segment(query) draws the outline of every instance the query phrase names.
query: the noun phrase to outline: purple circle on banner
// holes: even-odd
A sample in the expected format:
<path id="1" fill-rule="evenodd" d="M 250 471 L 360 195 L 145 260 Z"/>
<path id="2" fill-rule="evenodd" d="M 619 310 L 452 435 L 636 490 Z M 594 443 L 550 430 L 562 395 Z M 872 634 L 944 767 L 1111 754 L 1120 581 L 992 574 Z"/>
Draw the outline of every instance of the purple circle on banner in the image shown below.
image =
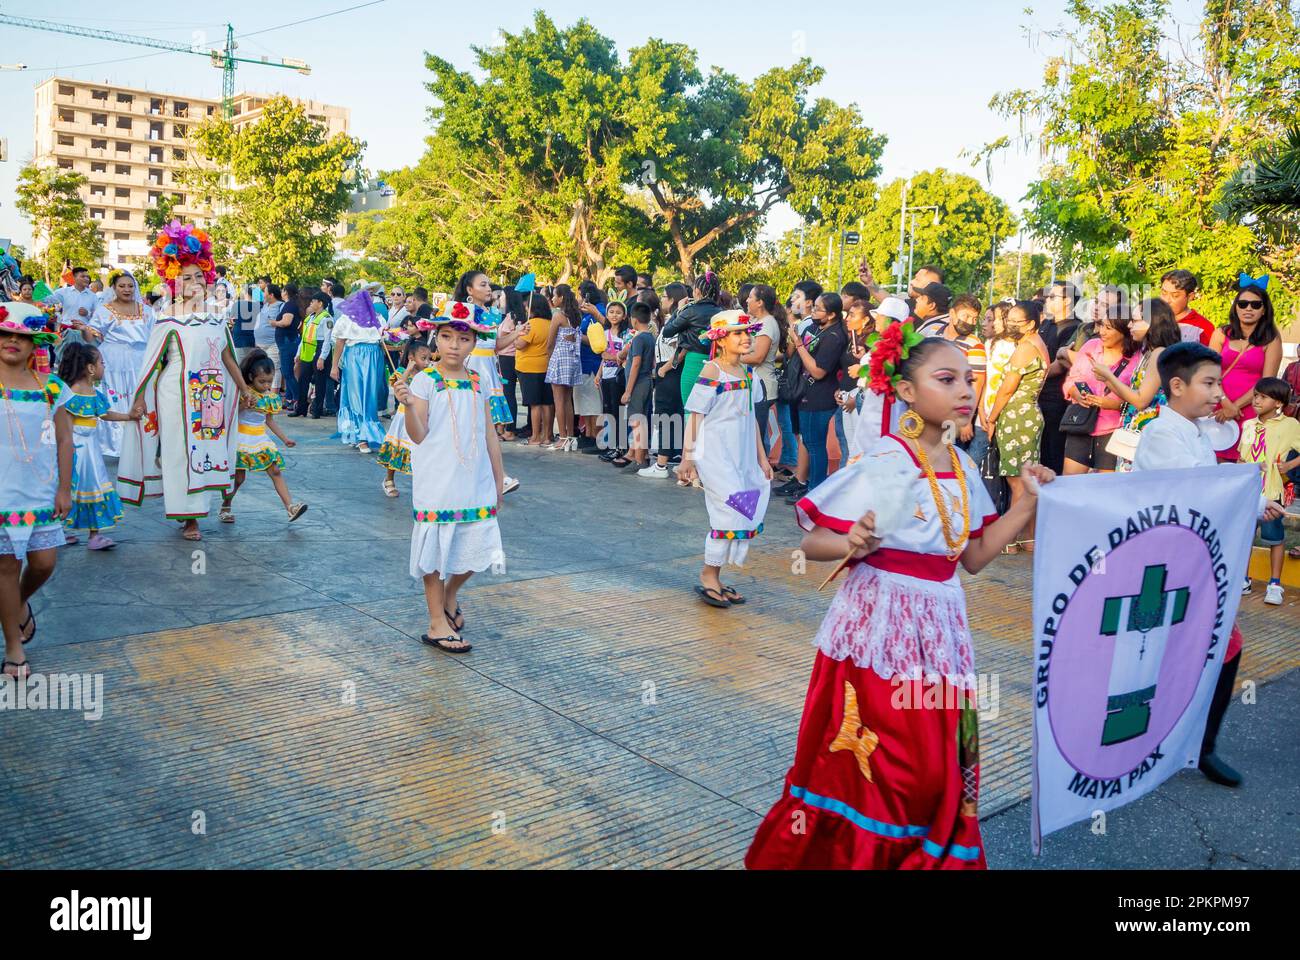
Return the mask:
<path id="1" fill-rule="evenodd" d="M 1166 525 L 1154 527 L 1132 537 L 1105 556 L 1104 565 L 1089 573 L 1074 594 L 1060 624 L 1051 655 L 1047 704 L 1052 733 L 1063 756 L 1074 769 L 1094 779 L 1115 779 L 1137 768 L 1173 729 L 1192 700 L 1204 669 L 1217 609 L 1217 597 L 1210 556 L 1204 540 L 1184 527 Z M 1163 622 L 1145 634 L 1127 629 L 1132 605 L 1137 604 L 1145 583 L 1159 584 L 1163 571 L 1163 590 L 1153 587 L 1148 600 L 1164 595 L 1159 610 Z M 1164 646 L 1157 673 L 1151 660 L 1139 661 L 1136 650 L 1153 660 L 1162 641 Z M 1147 700 L 1132 694 L 1155 684 L 1154 696 Z M 1108 600 L 1119 616 L 1112 615 L 1107 629 Z M 1117 703 L 1129 707 L 1121 716 Z"/>

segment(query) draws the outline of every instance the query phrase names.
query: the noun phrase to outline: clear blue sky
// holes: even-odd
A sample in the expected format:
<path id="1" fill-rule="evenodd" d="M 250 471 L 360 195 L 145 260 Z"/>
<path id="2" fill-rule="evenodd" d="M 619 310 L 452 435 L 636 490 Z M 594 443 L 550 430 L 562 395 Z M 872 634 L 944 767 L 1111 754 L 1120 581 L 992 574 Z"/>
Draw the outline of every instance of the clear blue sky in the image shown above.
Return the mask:
<path id="1" fill-rule="evenodd" d="M 994 92 L 1039 83 L 1045 58 L 1058 51 L 1052 40 L 1029 41 L 1024 27 L 1050 28 L 1062 21 L 1063 0 L 1049 0 L 1027 15 L 1023 2 L 974 3 L 969 0 L 925 0 L 912 4 L 851 0 L 791 4 L 788 0 L 633 3 L 594 5 L 567 0 L 543 4 L 554 20 L 565 25 L 585 15 L 624 52 L 652 35 L 692 45 L 704 66 L 717 65 L 746 79 L 805 54 L 827 70 L 817 94 L 859 105 L 868 125 L 890 137 L 883 159 L 886 179 L 941 165 L 985 178 L 959 154 L 1017 129 L 986 108 Z M 472 45 L 491 45 L 500 27 L 516 33 L 529 22 L 540 2 L 442 3 L 388 0 L 375 6 L 247 38 L 240 43 L 241 55 L 300 58 L 313 67 L 311 76 L 245 64 L 239 67 L 236 89 L 278 92 L 350 107 L 353 134 L 368 142 L 364 163 L 374 171 L 412 163 L 420 156 L 427 133 L 424 51 L 435 51 L 463 68 L 473 67 Z M 30 231 L 13 206 L 13 181 L 33 152 L 33 87 L 53 75 L 219 98 L 221 75 L 204 58 L 38 31 L 0 25 L 0 63 L 26 62 L 26 72 L 0 71 L 0 135 L 9 138 L 11 161 L 0 165 L 0 235 L 27 243 Z M 183 42 L 224 41 L 226 19 L 239 35 L 345 8 L 362 0 L 296 0 L 272 5 L 241 0 L 195 7 L 196 21 L 185 18 L 186 6 L 121 0 L 113 4 L 80 1 L 2 6 L 4 12 Z M 1016 151 L 994 162 L 990 189 L 1015 205 L 1035 172 L 1037 155 Z M 793 224 L 788 210 L 770 225 L 771 232 Z"/>

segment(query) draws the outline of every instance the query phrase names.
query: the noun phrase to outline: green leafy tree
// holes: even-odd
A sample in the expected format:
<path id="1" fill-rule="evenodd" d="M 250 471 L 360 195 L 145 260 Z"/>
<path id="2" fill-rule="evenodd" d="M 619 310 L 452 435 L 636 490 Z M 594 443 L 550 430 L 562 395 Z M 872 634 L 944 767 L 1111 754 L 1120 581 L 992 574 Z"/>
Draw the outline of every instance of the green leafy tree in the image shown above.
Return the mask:
<path id="1" fill-rule="evenodd" d="M 144 212 L 144 220 L 146 228 L 155 231 L 162 229 L 175 217 L 175 208 L 179 205 L 177 200 L 172 195 L 162 194 L 154 204 Z"/>
<path id="2" fill-rule="evenodd" d="M 913 268 L 931 263 L 943 266 L 946 284 L 955 292 L 973 292 L 982 296 L 987 290 L 995 240 L 1000 250 L 1013 241 L 1018 222 L 1006 203 L 983 188 L 975 178 L 941 168 L 914 175 L 907 193 L 908 218 L 905 226 L 903 255 L 905 268 L 909 260 Z M 904 181 L 900 179 L 885 185 L 864 219 L 861 251 L 878 283 L 891 280 L 899 249 L 900 219 Z"/>
<path id="3" fill-rule="evenodd" d="M 1049 59 L 1041 88 L 1000 94 L 991 104 L 1005 115 L 1019 118 L 1029 143 L 1035 143 L 1045 158 L 1039 177 L 1029 188 L 1026 221 L 1033 233 L 1058 251 L 1065 269 L 1092 268 L 1103 282 L 1154 283 L 1165 270 L 1181 266 L 1199 276 L 1204 292 L 1200 308 L 1213 319 L 1223 317 L 1237 273 L 1263 264 L 1285 277 L 1282 285 L 1294 289 L 1300 278 L 1300 261 L 1261 224 L 1238 216 L 1224 221 L 1216 205 L 1240 166 L 1262 145 L 1274 140 L 1296 116 L 1300 74 L 1300 27 L 1295 6 L 1287 0 L 1207 0 L 1194 36 L 1184 36 L 1171 18 L 1169 0 L 1072 0 L 1068 8 L 1074 23 L 1048 35 L 1071 44 L 1072 56 Z"/>
<path id="4" fill-rule="evenodd" d="M 689 48 L 654 40 L 632 52 L 627 77 L 636 97 L 637 121 L 632 126 L 633 173 L 651 196 L 654 222 L 667 230 L 682 276 L 692 275 L 696 257 L 723 254 L 739 242 L 750 239 L 775 205 L 784 201 L 809 222 L 836 222 L 860 216 L 872 201 L 885 139 L 866 128 L 856 107 L 844 107 L 822 97 L 810 103 L 809 90 L 824 78 L 824 70 L 805 59 L 789 68 L 772 68 L 747 85 L 728 73 L 717 72 L 703 82 Z"/>
<path id="5" fill-rule="evenodd" d="M 97 226 L 89 216 L 79 190 L 87 181 L 82 174 L 30 163 L 20 171 L 16 189 L 16 207 L 31 222 L 36 251 L 24 264 L 24 271 L 30 275 L 40 275 L 48 283 L 60 276 L 64 260 L 93 269 L 102 262 L 105 252 L 104 240 Z"/>
<path id="6" fill-rule="evenodd" d="M 723 287 L 734 294 L 744 282 L 771 284 L 782 301 L 788 296 L 795 284 L 803 280 L 815 280 L 828 289 L 835 285 L 834 264 L 828 262 L 828 239 L 832 233 L 829 227 L 815 226 L 788 231 L 776 240 L 756 240 L 734 249 L 716 267 L 723 280 Z M 845 281 L 856 278 L 856 261 L 845 258 Z M 674 268 L 673 278 L 680 276 Z"/>
<path id="7" fill-rule="evenodd" d="M 335 260 L 333 229 L 343 219 L 364 145 L 358 140 L 342 133 L 330 137 L 324 125 L 310 119 L 302 106 L 281 95 L 268 100 L 258 121 L 238 130 L 224 118 L 209 119 L 194 132 L 193 140 L 203 162 L 183 172 L 182 182 L 217 212 L 210 229 L 218 261 L 229 264 L 239 276 L 269 275 L 277 282 L 323 274 Z"/>
<path id="8" fill-rule="evenodd" d="M 435 133 L 417 166 L 385 175 L 399 196 L 393 209 L 361 215 L 349 244 L 361 257 L 390 261 L 399 277 L 445 283 L 470 264 L 508 275 L 534 270 L 550 280 L 590 276 L 603 284 L 622 262 L 653 270 L 672 265 L 683 275 L 694 272 L 697 257 L 716 262 L 753 239 L 773 206 L 784 201 L 812 220 L 860 212 L 869 201 L 884 140 L 864 127 L 856 110 L 808 95 L 822 71 L 805 61 L 789 69 L 772 69 L 749 85 L 717 70 L 705 79 L 692 49 L 653 38 L 621 59 L 614 44 L 584 19 L 562 29 L 539 11 L 530 26 L 490 49 L 476 48 L 477 72 L 459 71 L 441 57 L 428 55 Z"/>
<path id="9" fill-rule="evenodd" d="M 1036 291 L 1049 284 L 1053 278 L 1051 258 L 1049 254 L 1024 252 L 1009 250 L 998 257 L 994 274 L 993 297 L 994 301 L 1007 297 L 1019 299 L 1031 299 Z M 983 303 L 986 298 L 987 289 L 975 291 Z"/>

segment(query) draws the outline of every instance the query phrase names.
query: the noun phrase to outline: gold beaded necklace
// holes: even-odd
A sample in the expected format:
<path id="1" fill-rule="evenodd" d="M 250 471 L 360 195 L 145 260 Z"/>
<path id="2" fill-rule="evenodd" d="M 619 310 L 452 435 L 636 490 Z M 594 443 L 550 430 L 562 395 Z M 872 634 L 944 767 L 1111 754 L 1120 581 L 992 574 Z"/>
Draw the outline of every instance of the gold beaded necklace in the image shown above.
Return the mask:
<path id="1" fill-rule="evenodd" d="M 4 400 L 8 437 L 11 449 L 17 447 L 22 449 L 22 457 L 15 455 L 15 460 L 30 467 L 36 460 L 36 454 L 29 449 L 18 414 L 11 398 L 11 390 L 4 383 L 0 381 L 0 394 Z M 52 410 L 42 425 L 42 442 L 44 442 L 45 435 L 53 430 Z M 39 479 L 38 483 L 45 484 L 54 478 L 57 467 L 56 463 L 51 465 L 49 475 Z M 24 392 L 42 392 L 38 390 Z"/>
<path id="2" fill-rule="evenodd" d="M 468 449 L 468 458 L 462 453 L 460 432 L 456 414 L 452 388 L 444 386 L 443 391 L 446 395 L 450 423 L 452 431 L 453 449 L 458 460 L 463 467 L 467 467 L 476 460 L 483 435 L 480 433 L 478 419 L 474 404 L 471 404 L 471 411 L 474 411 L 471 420 L 471 443 Z M 438 377 L 446 384 L 447 378 L 438 370 Z M 479 399 L 478 391 L 472 390 L 475 402 Z"/>
<path id="3" fill-rule="evenodd" d="M 963 527 L 960 533 L 954 534 L 951 518 L 944 500 L 938 479 L 927 455 L 920 443 L 914 439 L 913 443 L 919 460 L 926 475 L 935 504 L 940 518 L 944 539 L 948 547 L 947 560 L 954 561 L 959 558 L 969 538 L 971 527 L 969 507 L 969 493 L 963 469 L 956 451 L 952 445 L 947 446 L 951 459 L 954 474 L 961 488 L 961 507 L 963 522 Z"/>

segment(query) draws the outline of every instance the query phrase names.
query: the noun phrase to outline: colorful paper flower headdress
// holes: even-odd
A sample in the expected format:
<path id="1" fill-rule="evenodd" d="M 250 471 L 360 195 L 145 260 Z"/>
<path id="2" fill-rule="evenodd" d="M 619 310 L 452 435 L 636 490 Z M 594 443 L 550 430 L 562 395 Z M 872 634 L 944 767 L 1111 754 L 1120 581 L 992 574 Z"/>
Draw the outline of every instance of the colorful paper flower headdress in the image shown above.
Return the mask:
<path id="1" fill-rule="evenodd" d="M 37 306 L 18 302 L 11 302 L 0 306 L 0 332 L 13 333 L 32 338 L 36 346 L 51 346 L 58 343 L 59 335 L 56 328 L 52 327 L 53 320 Z"/>
<path id="2" fill-rule="evenodd" d="M 869 351 L 869 358 L 863 379 L 865 387 L 877 394 L 894 398 L 896 385 L 901 377 L 898 371 L 913 349 L 925 339 L 921 334 L 917 333 L 910 322 L 893 322 L 888 325 L 883 333 L 874 332 L 866 338 L 865 344 Z"/>
<path id="3" fill-rule="evenodd" d="M 701 339 L 710 341 L 710 360 L 714 357 L 716 353 L 718 342 L 731 333 L 745 331 L 755 335 L 761 328 L 761 322 L 756 322 L 742 311 L 733 309 L 719 312 L 711 319 L 709 328 L 700 334 Z"/>
<path id="4" fill-rule="evenodd" d="M 178 220 L 173 220 L 158 233 L 150 252 L 157 274 L 174 294 L 176 281 L 183 267 L 195 263 L 204 273 L 207 283 L 215 283 L 216 276 L 210 235 L 189 223 L 183 224 Z"/>

